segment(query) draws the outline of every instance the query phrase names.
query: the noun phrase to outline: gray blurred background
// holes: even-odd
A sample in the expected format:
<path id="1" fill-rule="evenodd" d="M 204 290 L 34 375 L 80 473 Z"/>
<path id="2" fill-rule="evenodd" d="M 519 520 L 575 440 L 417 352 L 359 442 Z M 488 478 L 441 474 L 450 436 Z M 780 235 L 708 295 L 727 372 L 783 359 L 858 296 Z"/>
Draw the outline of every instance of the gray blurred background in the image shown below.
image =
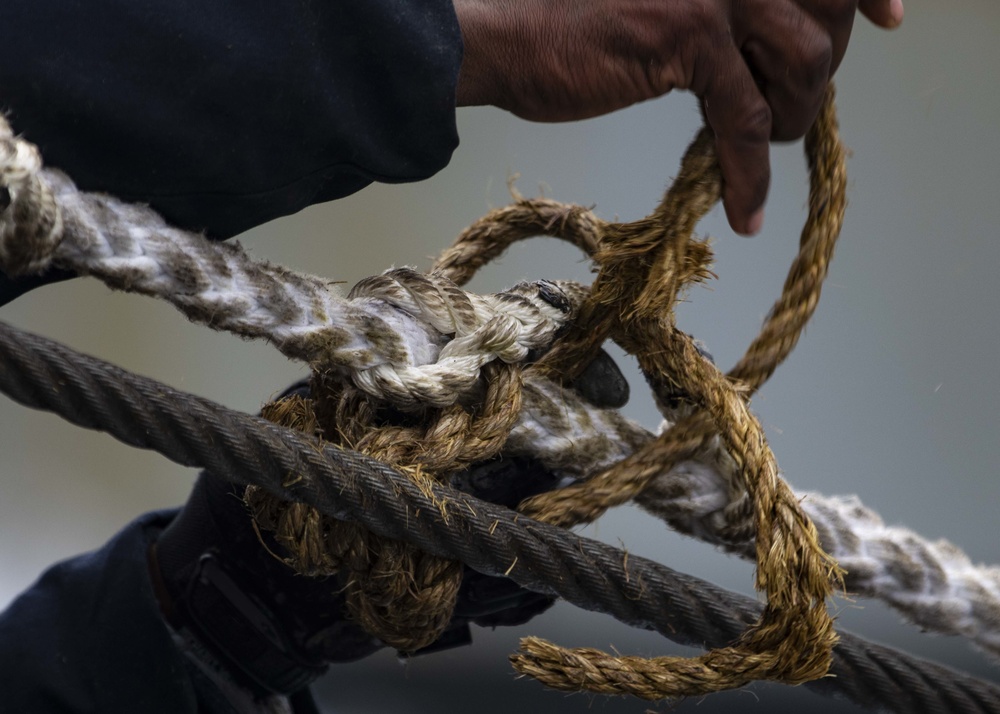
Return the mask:
<path id="1" fill-rule="evenodd" d="M 838 76 L 843 139 L 852 151 L 848 217 L 820 308 L 797 350 L 754 401 L 786 477 L 796 488 L 858 494 L 890 523 L 906 524 L 929 538 L 949 538 L 977 561 L 1000 562 L 996 523 L 1000 492 L 999 280 L 1000 94 L 1000 6 L 993 0 L 908 0 L 904 26 L 886 34 L 859 19 L 850 51 Z M 677 95 L 599 119 L 571 125 L 531 125 L 494 109 L 462 110 L 459 117 L 462 144 L 447 170 L 417 186 L 373 186 L 359 195 L 254 229 L 241 238 L 256 256 L 349 283 L 394 265 L 425 266 L 461 229 L 490 208 L 508 203 L 507 178 L 517 172 L 520 191 L 595 206 L 604 218 L 636 219 L 652 209 L 700 120 L 692 97 Z M 98 546 L 139 512 L 184 502 L 195 473 L 0 398 L 0 524 L 0 608 L 53 562 Z M 688 651 L 649 633 L 633 631 L 608 618 L 560 605 L 521 629 L 474 632 L 474 646 L 399 663 L 391 652 L 333 670 L 317 688 L 329 712 L 552 711 L 645 712 L 649 703 L 550 692 L 514 677 L 505 659 L 521 635 L 537 634 L 567 645 L 587 645 L 649 656 Z M 254 412 L 273 393 L 305 373 L 271 349 L 188 324 L 171 308 L 142 297 L 114 294 L 93 281 L 81 280 L 40 290 L 0 310 L 0 318 L 237 409 Z M 718 281 L 694 290 L 680 311 L 681 326 L 706 342 L 722 368 L 730 366 L 752 338 L 777 294 L 796 247 L 807 193 L 800 144 L 774 149 L 773 180 L 764 233 L 751 240 L 731 234 L 719 208 L 700 227 L 715 238 Z M 751 593 L 751 566 L 679 536 L 635 509 L 624 507 L 584 532 L 740 592 Z M 1000 669 L 962 641 L 920 634 L 877 603 L 840 600 L 835 604 L 842 628 L 998 681 Z M 536 277 L 589 279 L 587 267 L 573 250 L 549 240 L 518 245 L 471 286 L 482 293 Z M 852 706 L 786 687 L 758 684 L 735 693 L 651 707 L 658 711 L 772 711 L 800 705 L 815 711 L 856 711 Z M 652 428 L 659 420 L 632 363 L 623 358 L 635 393 L 625 412 Z"/>

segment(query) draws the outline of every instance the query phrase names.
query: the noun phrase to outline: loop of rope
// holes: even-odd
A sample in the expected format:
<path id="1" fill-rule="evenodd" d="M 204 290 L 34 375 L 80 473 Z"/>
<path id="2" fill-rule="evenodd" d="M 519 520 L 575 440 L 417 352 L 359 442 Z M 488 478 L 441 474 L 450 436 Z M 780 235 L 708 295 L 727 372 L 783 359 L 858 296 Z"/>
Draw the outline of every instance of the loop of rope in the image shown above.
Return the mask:
<path id="1" fill-rule="evenodd" d="M 728 642 L 759 614 L 759 603 L 638 556 L 623 557 L 622 551 L 434 483 L 428 494 L 384 464 L 357 453 L 322 444 L 296 431 L 238 412 L 79 353 L 57 343 L 0 323 L 0 390 L 23 405 L 56 413 L 77 426 L 108 432 L 128 445 L 157 451 L 180 465 L 205 469 L 214 476 L 245 485 L 259 485 L 286 500 L 314 504 L 324 515 L 360 523 L 384 536 L 404 539 L 435 555 L 457 558 L 483 574 L 505 575 L 525 588 L 560 597 L 581 608 L 608 613 L 628 625 L 654 630 L 680 644 L 704 646 Z M 816 693 L 846 697 L 863 707 L 906 714 L 945 712 L 957 714 L 1000 714 L 1000 687 L 845 633 L 836 648 L 830 677 L 804 684 Z"/>
<path id="2" fill-rule="evenodd" d="M 438 265 L 458 280 L 468 279 L 472 271 L 457 272 L 452 265 L 478 248 L 489 254 L 543 226 L 546 232 L 590 248 L 601 270 L 569 333 L 537 368 L 554 375 L 570 374 L 610 336 L 636 357 L 666 416 L 685 402 L 703 407 L 653 443 L 595 479 L 529 500 L 521 509 L 536 518 L 566 526 L 594 518 L 608 507 L 634 498 L 662 471 L 703 452 L 718 432 L 723 438 L 741 481 L 731 487 L 748 498 L 736 500 L 730 514 L 736 533 L 745 533 L 748 518 L 756 535 L 757 587 L 767 592 L 769 604 L 762 619 L 735 647 L 716 650 L 694 660 L 662 659 L 644 666 L 657 672 L 655 688 L 630 676 L 610 676 L 616 658 L 590 650 L 570 652 L 530 638 L 522 643 L 523 653 L 512 657 L 515 668 L 559 688 L 608 692 L 613 680 L 617 692 L 652 698 L 688 695 L 768 677 L 798 683 L 824 674 L 836 636 L 824 604 L 840 571 L 818 544 L 816 532 L 778 471 L 759 424 L 746 408 L 745 400 L 790 352 L 818 301 L 819 291 L 843 218 L 845 182 L 844 154 L 838 140 L 832 89 L 806 142 L 811 171 L 810 211 L 799 255 L 763 331 L 727 380 L 702 358 L 690 340 L 673 326 L 672 306 L 683 286 L 707 275 L 710 253 L 705 245 L 690 239 L 695 225 L 719 198 L 720 180 L 710 134 L 703 131 L 686 153 L 680 174 L 654 215 L 633 224 L 604 224 L 544 201 L 532 206 L 521 203 L 517 212 L 489 216 L 460 237 L 458 244 Z M 592 672 L 576 666 L 582 657 L 609 674 L 599 685 Z M 571 234 L 579 226 L 583 236 Z M 626 669 L 634 674 L 634 661 Z"/>
<path id="3" fill-rule="evenodd" d="M 806 155 L 810 169 L 809 213 L 800 238 L 800 249 L 788 273 L 780 297 L 772 307 L 759 334 L 728 375 L 733 382 L 741 385 L 749 399 L 791 352 L 817 306 L 843 220 L 846 203 L 846 171 L 832 102 L 826 104 L 806 138 Z M 523 505 L 525 512 L 565 527 L 594 521 L 607 510 L 635 499 L 658 475 L 704 451 L 716 434 L 706 412 L 697 411 L 677 421 L 660 451 L 636 453 L 614 467 L 576 486 L 540 495 Z M 586 209 L 545 199 L 519 200 L 513 205 L 491 212 L 464 231 L 453 246 L 439 258 L 433 269 L 462 285 L 474 275 L 477 269 L 519 240 L 545 234 L 568 241 L 592 256 L 598 252 L 602 236 L 613 228 Z M 741 528 L 749 509 L 746 501 L 731 506 L 735 528 Z M 667 418 L 674 423 L 676 413 Z"/>
<path id="4" fill-rule="evenodd" d="M 704 657 L 706 679 L 661 688 L 659 696 L 680 689 L 719 685 L 708 681 L 718 665 L 737 681 L 741 675 L 755 678 L 763 670 L 791 682 L 820 666 L 822 657 L 792 665 L 789 654 L 798 645 L 787 629 L 794 616 L 805 616 L 817 638 L 816 652 L 823 650 L 822 640 L 833 638 L 823 604 L 830 566 L 824 562 L 806 518 L 777 475 L 776 467 L 757 424 L 745 407 L 745 397 L 769 376 L 794 345 L 802 326 L 814 310 L 843 211 L 842 152 L 837 142 L 832 107 L 821 118 L 832 131 L 812 132 L 806 144 L 822 158 L 816 163 L 810 199 L 810 221 L 803 233 L 802 252 L 760 337 L 725 381 L 706 364 L 688 338 L 673 327 L 671 316 L 661 320 L 660 311 L 670 305 L 683 285 L 706 274 L 709 254 L 704 245 L 689 239 L 696 220 L 714 201 L 718 181 L 703 170 L 681 174 L 680 186 L 693 177 L 695 207 L 690 211 L 668 206 L 671 196 L 645 225 L 618 226 L 588 220 L 589 211 L 544 205 L 512 232 L 522 231 L 540 219 L 548 208 L 555 211 L 545 220 L 547 232 L 561 233 L 595 256 L 603 268 L 590 301 L 575 285 L 553 295 L 551 284 L 538 284 L 508 298 L 494 327 L 483 329 L 466 320 L 469 312 L 475 313 L 476 302 L 449 283 L 433 284 L 450 272 L 462 280 L 461 258 L 442 261 L 439 273 L 425 278 L 414 273 L 371 280 L 350 298 L 362 300 L 363 290 L 384 291 L 372 304 L 392 306 L 423 320 L 417 359 L 464 359 L 492 348 L 493 354 L 474 366 L 460 388 L 446 398 L 406 385 L 392 398 L 415 410 L 426 402 L 445 407 L 473 389 L 483 364 L 497 358 L 510 361 L 522 360 L 528 350 L 547 343 L 556 329 L 534 329 L 548 310 L 557 324 L 583 299 L 579 324 L 586 326 L 587 339 L 577 341 L 575 349 L 563 347 L 550 358 L 548 369 L 576 353 L 575 361 L 608 335 L 635 349 L 665 411 L 688 404 L 703 406 L 664 439 L 668 456 L 627 476 L 629 494 L 617 498 L 634 498 L 659 473 L 681 459 L 696 456 L 708 449 L 718 429 L 738 466 L 733 472 L 742 482 L 730 481 L 731 491 L 750 495 L 736 498 L 727 508 L 732 530 L 719 536 L 733 541 L 746 531 L 749 516 L 757 521 L 758 584 L 767 590 L 774 607 L 767 610 L 761 625 L 742 640 L 743 651 L 719 650 Z M 355 344 L 344 350 L 342 333 L 320 329 L 279 343 L 287 351 L 322 356 L 313 362 L 343 366 L 329 354 L 338 352 L 351 365 L 373 359 L 371 353 Z M 378 316 L 382 322 L 361 337 L 378 343 L 373 352 L 382 364 L 408 360 L 412 356 L 386 333 L 400 334 L 398 311 L 385 311 Z M 107 264 L 93 271 L 112 284 L 145 292 L 157 292 L 142 281 L 149 278 L 133 265 L 117 272 L 106 267 L 118 256 L 103 256 Z M 176 304 L 205 287 L 200 284 L 202 274 L 192 274 L 189 265 L 176 261 L 159 270 L 189 289 Z M 267 306 L 287 310 L 310 301 L 313 316 L 327 317 L 309 290 L 292 298 L 282 293 Z M 642 280 L 602 279 L 615 262 L 640 264 Z M 384 397 L 393 390 L 393 380 L 371 374 L 369 381 L 357 380 L 356 385 Z M 17 271 L 24 262 L 6 239 L 0 243 L 0 258 L 6 270 Z M 239 316 L 236 331 L 274 339 L 269 325 L 262 328 Z M 666 348 L 645 360 L 641 350 L 648 337 L 661 332 Z M 75 191 L 70 181 L 50 171 L 47 181 L 59 190 Z M 8 211 L 19 219 L 3 223 L 3 236 L 25 221 L 23 209 Z M 186 311 L 205 322 L 205 302 L 193 301 Z M 507 237 L 485 236 L 495 244 L 488 251 L 500 252 Z M 694 160 L 710 165 L 715 159 L 698 149 Z M 71 256 L 93 237 L 83 230 L 85 238 L 65 253 Z M 598 513 L 613 502 L 610 498 L 603 504 L 586 506 L 589 513 Z M 626 313 L 608 307 L 616 302 L 633 306 Z M 32 257 L 30 270 L 43 269 L 45 261 Z M 650 459 L 650 453 L 638 453 L 632 467 Z M 604 476 L 582 487 L 595 493 Z M 290 274 L 279 276 L 292 285 L 304 279 Z M 771 647 L 769 663 L 761 656 L 763 648 Z M 662 219 L 667 215 L 673 220 L 664 233 Z M 222 266 L 221 274 L 229 271 L 230 263 L 223 257 Z M 107 197 L 86 197 L 80 200 L 100 201 Z M 800 571 L 788 574 L 782 563 Z M 152 244 L 160 242 L 154 225 Z M 80 233 L 80 224 L 73 221 L 72 228 Z M 272 284 L 259 294 L 275 291 Z M 36 244 L 29 252 L 36 256 L 39 252 Z M 150 239 L 141 229 L 138 238 Z M 570 501 L 574 493 L 559 496 Z M 614 244 L 615 258 L 607 251 Z M 579 518 L 578 511 L 566 519 Z M 46 229 L 46 235 L 60 234 Z"/>

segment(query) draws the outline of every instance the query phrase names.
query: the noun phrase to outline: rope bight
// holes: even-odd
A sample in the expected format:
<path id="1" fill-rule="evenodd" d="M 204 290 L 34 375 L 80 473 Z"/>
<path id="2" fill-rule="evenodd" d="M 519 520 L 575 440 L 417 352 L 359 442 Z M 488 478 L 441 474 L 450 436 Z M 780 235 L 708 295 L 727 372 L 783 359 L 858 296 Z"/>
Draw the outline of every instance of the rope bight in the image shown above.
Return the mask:
<path id="1" fill-rule="evenodd" d="M 729 376 L 722 376 L 673 323 L 672 306 L 683 287 L 708 275 L 709 248 L 690 236 L 697 221 L 718 199 L 719 177 L 710 137 L 704 131 L 688 151 L 678 179 L 652 217 L 630 224 L 604 223 L 587 210 L 546 201 L 520 201 L 472 226 L 427 276 L 402 268 L 362 282 L 343 300 L 321 279 L 250 261 L 238 246 L 217 245 L 170 227 L 148 209 L 77 191 L 67 176 L 42 167 L 35 149 L 0 128 L 0 175 L 7 205 L 0 217 L 0 268 L 12 275 L 56 266 L 97 276 L 112 287 L 167 298 L 193 320 L 276 344 L 286 355 L 309 362 L 314 370 L 314 404 L 272 406 L 271 417 L 329 442 L 322 453 L 366 469 L 384 461 L 404 473 L 418 492 L 433 495 L 407 533 L 353 513 L 342 526 L 345 513 L 317 497 L 321 486 L 293 487 L 301 502 L 289 503 L 288 490 L 237 474 L 231 455 L 219 462 L 170 436 L 143 437 L 111 419 L 89 419 L 72 404 L 71 419 L 163 451 L 182 463 L 214 462 L 232 480 L 257 483 L 246 495 L 256 514 L 293 552 L 290 564 L 306 572 L 348 568 L 356 597 L 352 613 L 381 638 L 404 649 L 416 649 L 446 622 L 460 570 L 448 562 L 455 550 L 426 546 L 423 520 L 436 508 L 445 526 L 455 527 L 454 497 L 436 481 L 466 464 L 501 453 L 531 455 L 575 484 L 522 503 L 522 513 L 563 527 L 591 520 L 613 505 L 633 499 L 677 528 L 757 560 L 757 584 L 769 597 L 762 614 L 738 618 L 743 636 L 693 636 L 717 648 L 697 658 L 620 659 L 590 649 L 565 650 L 529 637 L 514 666 L 554 687 L 659 698 L 704 693 L 768 678 L 798 684 L 826 674 L 836 639 L 825 604 L 841 562 L 848 588 L 885 599 L 924 627 L 973 636 L 983 648 L 997 651 L 999 570 L 972 566 L 953 545 L 925 543 L 907 531 L 889 529 L 856 502 L 818 497 L 800 500 L 778 476 L 776 462 L 746 401 L 789 353 L 815 308 L 843 217 L 845 175 L 831 96 L 806 142 L 812 171 L 809 214 L 797 259 L 761 334 Z M 543 233 L 571 240 L 601 267 L 593 288 L 539 280 L 484 298 L 458 288 L 478 267 L 520 238 Z M 654 437 L 611 410 L 598 409 L 560 386 L 608 336 L 637 356 L 670 427 Z M 588 599 L 536 574 L 556 575 L 533 554 L 533 573 L 517 575 L 524 552 L 484 569 L 581 604 Z M 397 590 L 371 587 L 402 562 L 409 576 L 422 571 L 434 596 L 414 596 L 410 611 L 400 609 Z M 25 393 L 4 366 L 4 390 L 26 403 L 58 408 L 41 387 Z M 599 607 L 626 621 L 663 631 L 662 620 L 601 601 Z M 955 695 L 966 706 L 997 705 L 996 692 Z M 496 519 L 483 537 L 476 550 L 498 547 Z M 414 612 L 428 616 L 418 632 L 399 628 Z M 416 511 L 378 498 L 379 508 L 412 516 Z M 192 439 L 208 424 L 172 424 Z M 411 416 L 393 421 L 384 415 L 386 404 Z M 486 555 L 459 557 L 477 570 Z M 348 446 L 381 459 L 377 462 L 336 446 Z M 300 452 L 291 472 L 308 468 Z"/>

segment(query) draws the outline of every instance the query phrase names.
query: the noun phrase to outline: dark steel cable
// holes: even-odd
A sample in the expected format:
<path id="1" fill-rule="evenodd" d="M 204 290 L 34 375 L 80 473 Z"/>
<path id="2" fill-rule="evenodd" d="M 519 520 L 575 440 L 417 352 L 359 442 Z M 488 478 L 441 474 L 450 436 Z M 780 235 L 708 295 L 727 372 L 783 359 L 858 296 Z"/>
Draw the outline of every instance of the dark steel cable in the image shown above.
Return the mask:
<path id="1" fill-rule="evenodd" d="M 237 483 L 258 485 L 283 498 L 306 501 L 332 517 L 357 521 L 381 535 L 405 540 L 427 551 L 460 560 L 482 573 L 507 576 L 525 588 L 562 598 L 582 608 L 606 613 L 629 625 L 657 631 L 677 643 L 713 648 L 733 641 L 757 616 L 761 606 L 753 599 L 727 591 L 654 562 L 546 524 L 442 486 L 425 495 L 405 477 L 380 462 L 351 451 L 322 445 L 302 434 L 174 389 L 0 322 L 0 390 L 23 405 L 56 413 L 76 425 L 106 432 L 132 446 L 151 449 L 184 466 L 199 467 Z M 842 632 L 830 677 L 804 685 L 827 695 L 845 697 L 863 706 L 886 711 L 924 713 L 1000 712 L 1000 687 Z"/>

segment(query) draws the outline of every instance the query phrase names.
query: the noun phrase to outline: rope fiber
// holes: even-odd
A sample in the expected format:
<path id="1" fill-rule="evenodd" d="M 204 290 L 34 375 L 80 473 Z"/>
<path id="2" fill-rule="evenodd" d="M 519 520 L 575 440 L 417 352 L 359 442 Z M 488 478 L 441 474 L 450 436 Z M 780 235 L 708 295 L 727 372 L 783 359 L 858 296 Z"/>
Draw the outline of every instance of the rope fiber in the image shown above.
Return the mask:
<path id="1" fill-rule="evenodd" d="M 60 362 L 61 391 L 10 389 L 24 403 L 58 410 L 72 420 L 243 483 L 256 520 L 287 547 L 290 565 L 305 573 L 348 572 L 348 609 L 367 631 L 401 650 L 417 650 L 435 639 L 450 620 L 463 563 L 491 574 L 506 574 L 522 585 L 713 650 L 693 658 L 612 656 L 586 647 L 570 650 L 530 637 L 511 660 L 517 670 L 556 688 L 659 699 L 702 694 L 765 679 L 827 687 L 830 666 L 843 661 L 826 603 L 844 573 L 823 548 L 827 542 L 854 557 L 854 580 L 920 621 L 932 620 L 942 596 L 956 598 L 953 620 L 937 629 L 970 634 L 989 649 L 994 635 L 975 632 L 1000 607 L 989 597 L 996 572 L 969 567 L 944 547 L 905 542 L 856 504 L 828 502 L 807 509 L 781 477 L 761 426 L 748 407 L 749 397 L 787 357 L 815 309 L 844 216 L 846 176 L 831 91 L 805 142 L 811 170 L 808 220 L 781 296 L 743 360 L 726 376 L 674 322 L 673 307 L 686 286 L 710 276 L 711 249 L 692 235 L 696 223 L 717 202 L 722 186 L 711 133 L 704 129 L 686 153 L 680 174 L 652 215 L 631 223 L 606 223 L 584 209 L 522 199 L 472 226 L 426 276 L 406 267 L 366 279 L 342 299 L 323 279 L 252 261 L 239 246 L 219 246 L 169 226 L 149 210 L 106 196 L 79 192 L 67 176 L 43 167 L 37 151 L 0 122 L 0 265 L 11 276 L 55 266 L 97 276 L 111 287 L 166 298 L 194 321 L 274 343 L 283 353 L 313 366 L 313 397 L 266 407 L 272 426 L 195 398 L 194 412 L 170 412 L 181 395 L 118 371 L 122 393 L 95 368 L 86 378 Z M 733 601 L 737 629 L 720 639 L 695 626 L 693 635 L 678 634 L 672 609 L 687 607 L 680 596 L 655 592 L 644 602 L 648 586 L 684 576 L 553 528 L 591 521 L 607 508 L 634 499 L 669 523 L 757 561 L 756 586 L 768 596 L 764 609 Z M 575 483 L 521 503 L 522 517 L 442 487 L 448 474 L 470 463 L 540 446 L 532 438 L 548 431 L 541 441 L 565 440 L 560 457 L 542 447 Z M 557 235 L 580 246 L 600 268 L 592 288 L 539 280 L 487 297 L 459 289 L 476 268 L 515 240 L 540 233 Z M 605 410 L 575 404 L 554 382 L 571 383 L 609 337 L 636 356 L 669 427 L 653 438 Z M 712 477 L 687 479 L 702 503 L 693 510 L 676 487 L 700 460 Z M 370 490 L 327 491 L 358 479 L 360 471 L 375 477 Z M 952 576 L 915 561 L 932 553 L 950 562 Z M 571 430 L 612 433 L 608 438 L 575 443 L 560 420 Z M 894 674 L 911 695 L 920 685 L 901 669 Z M 884 578 L 891 550 L 906 568 Z M 277 482 L 258 476 L 269 464 L 282 466 Z M 126 424 L 121 417 L 130 408 L 150 411 Z M 817 531 L 811 512 L 838 526 Z M 851 521 L 868 539 L 845 537 Z M 331 459 L 340 480 L 322 472 Z"/>
<path id="2" fill-rule="evenodd" d="M 435 483 L 425 491 L 389 466 L 359 453 L 319 443 L 297 431 L 219 405 L 82 354 L 50 340 L 0 323 L 0 390 L 22 405 L 55 413 L 80 427 L 107 432 L 127 445 L 154 450 L 180 465 L 199 468 L 238 484 L 259 486 L 283 499 L 308 502 L 330 517 L 354 521 L 385 537 L 403 540 L 436 555 L 460 560 L 486 575 L 505 575 L 523 587 L 560 598 L 585 609 L 604 612 L 629 625 L 654 630 L 679 644 L 714 647 L 729 644 L 760 616 L 760 603 L 662 565 L 574 534 Z M 828 676 L 802 685 L 823 694 L 847 698 L 864 707 L 901 713 L 1000 713 L 1000 687 L 842 632 Z"/>

